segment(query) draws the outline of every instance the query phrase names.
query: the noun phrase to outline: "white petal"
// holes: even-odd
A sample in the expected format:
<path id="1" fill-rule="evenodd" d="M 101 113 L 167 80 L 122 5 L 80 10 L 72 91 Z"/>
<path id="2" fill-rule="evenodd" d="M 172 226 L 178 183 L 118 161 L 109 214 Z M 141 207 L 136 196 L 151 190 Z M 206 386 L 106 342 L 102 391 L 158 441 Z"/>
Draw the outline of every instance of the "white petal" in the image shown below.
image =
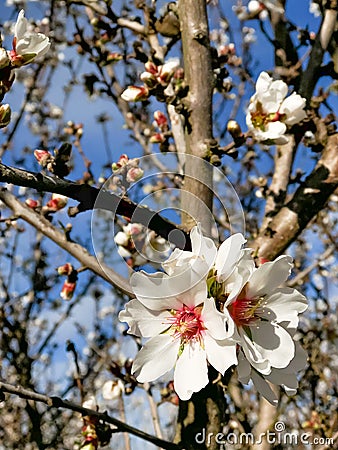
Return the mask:
<path id="1" fill-rule="evenodd" d="M 215 262 L 215 268 L 217 272 L 218 278 L 221 282 L 227 279 L 233 271 L 236 264 L 243 254 L 242 246 L 246 241 L 242 234 L 236 233 L 225 240 L 219 248 Z"/>
<path id="2" fill-rule="evenodd" d="M 140 302 L 136 299 L 133 299 L 126 304 L 124 310 L 119 313 L 119 320 L 122 322 L 127 322 L 130 328 L 129 327 L 128 333 L 138 336 L 145 337 L 151 337 L 159 334 L 168 329 L 170 325 L 167 320 L 172 315 L 167 311 L 151 311 L 148 309 Z"/>
<path id="3" fill-rule="evenodd" d="M 250 379 L 251 373 L 251 368 L 250 364 L 241 350 L 238 355 L 238 363 L 237 367 L 238 379 L 241 383 L 246 384 L 248 384 Z"/>
<path id="4" fill-rule="evenodd" d="M 271 85 L 272 81 L 272 79 L 266 72 L 262 72 L 259 76 L 256 82 L 256 91 L 258 95 L 266 93 Z"/>
<path id="5" fill-rule="evenodd" d="M 295 354 L 295 347 L 293 339 L 285 329 L 277 324 L 262 321 L 256 326 L 251 326 L 250 328 L 252 335 L 252 339 L 255 345 L 262 357 L 268 360 L 273 368 L 283 368 L 287 366 L 293 358 Z"/>
<path id="6" fill-rule="evenodd" d="M 217 249 L 212 239 L 203 236 L 200 225 L 194 227 L 191 231 L 190 236 L 193 254 L 200 257 L 205 260 L 209 268 L 212 266 L 215 260 L 217 252 Z"/>
<path id="7" fill-rule="evenodd" d="M 260 317 L 267 319 L 270 321 L 274 320 L 278 322 L 289 322 L 293 328 L 297 326 L 298 322 L 298 314 L 306 310 L 308 306 L 306 297 L 302 295 L 298 290 L 285 287 L 275 290 L 272 295 L 267 295 L 265 298 L 265 305 L 263 311 L 259 313 Z"/>
<path id="8" fill-rule="evenodd" d="M 276 122 L 269 122 L 267 125 L 264 133 L 265 139 L 276 139 L 285 134 L 287 128 L 285 124 L 279 121 L 274 121 Z"/>
<path id="9" fill-rule="evenodd" d="M 252 273 L 256 270 L 254 261 L 251 254 L 253 250 L 249 249 L 243 249 L 243 255 L 240 261 L 239 261 L 230 277 L 226 280 L 226 284 L 225 291 L 228 295 L 228 298 L 225 304 L 225 308 L 236 298 L 241 291 L 244 286 L 248 281 Z"/>
<path id="10" fill-rule="evenodd" d="M 289 256 L 282 255 L 272 262 L 268 262 L 262 265 L 255 271 L 254 271 L 249 280 L 247 294 L 248 298 L 252 298 L 268 294 L 285 282 L 289 275 L 292 267 L 292 258 Z"/>
<path id="11" fill-rule="evenodd" d="M 175 309 L 179 309 L 183 303 L 176 299 L 176 297 L 172 295 L 170 277 L 163 273 L 159 272 L 152 274 L 148 274 L 142 271 L 138 272 L 134 272 L 129 280 L 134 293 L 141 302 L 148 308 L 152 310 Z"/>
<path id="12" fill-rule="evenodd" d="M 231 336 L 229 332 L 229 325 L 227 325 L 229 321 L 229 317 L 223 314 L 216 309 L 215 302 L 213 298 L 207 298 L 205 300 L 201 315 L 204 324 L 209 333 L 214 339 L 221 340 Z"/>
<path id="13" fill-rule="evenodd" d="M 161 335 L 152 338 L 146 343 L 137 355 L 132 366 L 132 372 L 136 377 L 139 382 L 151 382 L 163 375 L 174 367 L 178 354 L 180 343 L 180 339 L 174 339 L 168 335 Z"/>
<path id="14" fill-rule="evenodd" d="M 252 371 L 251 377 L 254 384 L 259 393 L 270 403 L 274 406 L 277 406 L 278 402 L 278 398 L 277 397 L 263 377 L 262 377 L 254 371 Z"/>
<path id="15" fill-rule="evenodd" d="M 251 341 L 251 340 L 241 328 L 239 328 L 239 332 L 241 339 L 241 345 L 245 356 L 253 367 L 260 372 L 265 375 L 269 374 L 271 371 L 271 366 L 269 360 L 262 355 L 258 346 L 256 346 L 255 342 Z"/>
<path id="16" fill-rule="evenodd" d="M 208 384 L 208 371 L 206 357 L 206 353 L 197 341 L 184 346 L 183 352 L 178 359 L 176 365 L 174 375 L 174 389 L 181 400 L 189 400 L 194 392 L 198 392 Z"/>
<path id="17" fill-rule="evenodd" d="M 211 336 L 207 332 L 204 337 L 204 343 L 208 362 L 218 371 L 223 375 L 230 367 L 237 364 L 236 343 L 229 340 L 217 341 Z"/>
<path id="18" fill-rule="evenodd" d="M 294 93 L 286 98 L 283 102 L 280 108 L 280 114 L 286 114 L 286 119 L 283 121 L 287 124 L 291 126 L 299 122 L 305 118 L 306 114 L 304 110 L 307 101 L 298 94 Z"/>
<path id="19" fill-rule="evenodd" d="M 18 40 L 22 38 L 26 32 L 27 30 L 27 25 L 28 21 L 27 20 L 24 16 L 24 11 L 23 9 L 19 12 L 18 17 L 15 26 L 14 30 L 14 34 L 17 39 Z"/>

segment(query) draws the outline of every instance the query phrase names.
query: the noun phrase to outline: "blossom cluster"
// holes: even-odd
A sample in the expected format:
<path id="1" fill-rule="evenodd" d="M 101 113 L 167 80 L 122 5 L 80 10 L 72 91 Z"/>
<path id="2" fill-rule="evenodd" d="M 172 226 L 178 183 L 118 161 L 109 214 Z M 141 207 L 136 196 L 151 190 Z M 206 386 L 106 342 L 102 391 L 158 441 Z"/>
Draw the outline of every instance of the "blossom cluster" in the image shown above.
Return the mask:
<path id="1" fill-rule="evenodd" d="M 169 84 L 172 78 L 179 67 L 179 60 L 175 58 L 170 60 L 164 64 L 158 66 L 149 60 L 145 65 L 145 71 L 141 73 L 140 78 L 144 84 L 143 86 L 137 86 L 133 85 L 124 90 L 120 97 L 128 102 L 135 101 L 141 101 L 145 100 L 149 97 L 151 90 L 158 88 L 165 89 Z"/>
<path id="2" fill-rule="evenodd" d="M 132 274 L 131 283 L 136 298 L 127 303 L 125 309 L 119 315 L 120 320 L 129 324 L 128 333 L 149 339 L 137 355 L 133 363 L 132 370 L 139 382 L 152 382 L 174 368 L 174 388 L 180 399 L 187 400 L 209 383 L 208 365 L 213 366 L 222 376 L 231 366 L 236 366 L 239 380 L 246 385 L 251 379 L 258 391 L 272 404 L 277 404 L 277 398 L 268 382 L 283 386 L 288 395 L 295 393 L 298 386 L 296 373 L 306 365 L 306 354 L 294 338 L 298 324 L 298 315 L 307 308 L 307 299 L 296 290 L 282 286 L 289 276 L 292 266 L 292 257 L 284 255 L 256 267 L 251 249 L 242 248 L 246 241 L 241 234 L 235 234 L 223 242 L 218 250 L 210 238 L 204 237 L 197 225 L 191 232 L 192 251 L 175 250 L 162 265 L 164 272 L 149 274 L 141 271 Z"/>
<path id="3" fill-rule="evenodd" d="M 281 145 L 287 143 L 288 139 L 285 135 L 288 126 L 292 126 L 300 122 L 306 118 L 306 113 L 304 109 L 307 101 L 298 94 L 294 93 L 287 97 L 288 91 L 288 87 L 286 83 L 280 80 L 273 80 L 266 72 L 262 72 L 258 78 L 256 85 L 256 93 L 251 97 L 246 119 L 247 126 L 257 141 L 265 143 L 272 143 Z"/>
<path id="4" fill-rule="evenodd" d="M 150 261 L 154 264 L 161 262 L 169 255 L 170 247 L 169 243 L 163 238 L 155 234 L 154 231 L 149 230 L 139 223 L 130 223 L 122 227 L 124 228 L 115 235 L 114 240 L 118 247 L 118 252 L 127 262 L 132 267 L 144 265 Z"/>

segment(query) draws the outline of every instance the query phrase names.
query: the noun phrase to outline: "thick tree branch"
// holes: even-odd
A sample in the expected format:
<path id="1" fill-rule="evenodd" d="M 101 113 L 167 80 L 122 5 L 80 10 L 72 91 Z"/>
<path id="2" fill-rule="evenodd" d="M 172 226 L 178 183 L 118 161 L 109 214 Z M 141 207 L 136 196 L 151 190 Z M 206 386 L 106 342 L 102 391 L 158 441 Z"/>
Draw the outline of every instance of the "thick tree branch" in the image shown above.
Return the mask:
<path id="1" fill-rule="evenodd" d="M 156 212 L 144 207 L 138 205 L 126 198 L 122 198 L 115 194 L 84 184 L 80 184 L 53 176 L 49 176 L 41 173 L 31 172 L 7 166 L 0 162 L 0 182 L 5 182 L 19 186 L 28 187 L 35 189 L 40 192 L 47 192 L 61 194 L 78 201 L 79 205 L 75 208 L 70 208 L 70 215 L 74 215 L 77 213 L 95 209 L 101 209 L 113 212 L 115 214 L 124 216 L 130 219 L 134 222 L 138 222 L 149 228 L 178 247 L 188 250 L 190 247 L 190 236 L 173 223 L 163 218 Z"/>
<path id="2" fill-rule="evenodd" d="M 254 246 L 257 252 L 258 256 L 268 259 L 273 259 L 282 253 L 297 237 L 324 206 L 327 201 L 338 185 L 338 133 L 328 137 L 328 141 L 325 149 L 321 157 L 313 171 L 299 187 L 296 191 L 292 198 L 278 213 L 269 224 L 269 225 L 262 230 L 256 240 Z"/>
<path id="3" fill-rule="evenodd" d="M 18 218 L 21 218 L 30 224 L 49 238 L 75 258 L 82 264 L 122 292 L 130 297 L 134 296 L 130 287 L 128 280 L 118 274 L 113 270 L 104 264 L 100 264 L 94 256 L 89 254 L 87 250 L 80 245 L 69 241 L 64 233 L 60 231 L 55 227 L 44 217 L 22 203 L 12 194 L 4 189 L 0 189 L 0 200 L 9 207 Z"/>
<path id="4" fill-rule="evenodd" d="M 186 228 L 190 229 L 197 221 L 201 222 L 204 234 L 211 235 L 211 221 L 213 195 L 212 188 L 212 167 L 198 160 L 207 156 L 209 151 L 209 146 L 212 140 L 212 95 L 214 82 L 210 49 L 208 24 L 205 0 L 179 0 L 179 13 L 184 62 L 185 79 L 189 89 L 186 105 L 188 114 L 186 126 L 186 152 L 197 157 L 189 161 L 185 168 L 185 183 L 182 192 L 182 211 L 187 213 L 183 216 L 183 221 Z"/>
<path id="5" fill-rule="evenodd" d="M 108 415 L 107 413 L 103 413 L 86 408 L 70 401 L 68 401 L 56 396 L 49 396 L 32 391 L 18 386 L 14 386 L 4 382 L 0 381 L 0 392 L 4 392 L 16 395 L 22 398 L 35 401 L 36 402 L 40 402 L 54 408 L 62 408 L 77 412 L 84 416 L 91 416 L 96 417 L 104 423 L 108 423 L 115 426 L 119 432 L 127 432 L 142 439 L 152 443 L 163 449 L 172 450 L 180 450 L 180 446 L 156 437 L 144 432 Z"/>
<path id="6" fill-rule="evenodd" d="M 323 18 L 320 29 L 316 37 L 316 39 L 312 49 L 308 65 L 303 75 L 301 80 L 299 93 L 309 102 L 313 94 L 314 89 L 320 76 L 320 68 L 324 54 L 335 30 L 338 12 L 337 9 L 326 9 Z"/>

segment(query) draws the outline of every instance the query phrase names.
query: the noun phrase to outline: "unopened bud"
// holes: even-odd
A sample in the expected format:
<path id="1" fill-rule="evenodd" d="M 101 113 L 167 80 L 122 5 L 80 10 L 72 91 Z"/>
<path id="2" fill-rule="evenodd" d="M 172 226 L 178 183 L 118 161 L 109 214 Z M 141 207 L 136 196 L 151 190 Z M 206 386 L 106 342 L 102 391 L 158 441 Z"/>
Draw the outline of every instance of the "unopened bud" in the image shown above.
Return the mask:
<path id="1" fill-rule="evenodd" d="M 34 209 L 35 209 L 40 206 L 40 202 L 36 200 L 28 198 L 28 199 L 25 200 L 25 203 L 29 208 Z"/>
<path id="2" fill-rule="evenodd" d="M 70 300 L 73 296 L 76 286 L 76 282 L 69 282 L 68 280 L 64 282 L 60 295 L 61 298 L 65 300 Z"/>
<path id="3" fill-rule="evenodd" d="M 58 274 L 61 275 L 70 275 L 73 271 L 74 270 L 72 265 L 69 263 L 67 263 L 63 265 L 58 267 L 57 270 Z"/>
<path id="4" fill-rule="evenodd" d="M 0 128 L 6 127 L 10 122 L 11 116 L 11 109 L 9 105 L 10 104 L 4 104 L 0 106 Z"/>
<path id="5" fill-rule="evenodd" d="M 158 74 L 158 69 L 159 69 L 157 65 L 156 65 L 152 62 L 151 61 L 147 61 L 145 64 L 145 68 L 147 72 L 151 74 L 156 75 Z"/>
<path id="6" fill-rule="evenodd" d="M 48 151 L 42 150 L 35 150 L 34 153 L 34 155 L 37 161 L 42 167 L 46 167 L 48 164 L 49 163 L 53 162 L 54 158 L 53 157 Z"/>
<path id="7" fill-rule="evenodd" d="M 4 48 L 0 48 L 0 69 L 2 69 L 10 64 L 10 60 L 9 56 L 7 52 Z"/>
<path id="8" fill-rule="evenodd" d="M 162 129 L 163 127 L 167 127 L 168 123 L 167 118 L 161 111 L 158 110 L 154 112 L 154 118 L 158 127 Z"/>
<path id="9" fill-rule="evenodd" d="M 130 86 L 121 94 L 121 98 L 126 101 L 142 101 L 147 99 L 149 94 L 148 88 L 144 86 Z"/>
<path id="10" fill-rule="evenodd" d="M 165 138 L 163 134 L 161 133 L 157 133 L 153 135 L 152 135 L 149 140 L 149 142 L 154 143 L 163 143 L 165 140 Z"/>
<path id="11" fill-rule="evenodd" d="M 57 211 L 63 208 L 67 205 L 68 199 L 67 197 L 62 195 L 56 194 L 52 194 L 52 196 L 51 200 L 48 201 L 46 205 L 49 210 L 52 211 Z"/>
<path id="12" fill-rule="evenodd" d="M 140 76 L 141 81 L 142 81 L 151 89 L 155 87 L 158 83 L 156 76 L 148 72 L 142 72 Z"/>
<path id="13" fill-rule="evenodd" d="M 134 168 L 129 169 L 127 173 L 126 180 L 130 183 L 135 182 L 139 180 L 143 177 L 144 172 L 141 168 L 137 167 L 132 167 Z"/>
<path id="14" fill-rule="evenodd" d="M 242 136 L 242 131 L 240 126 L 237 121 L 233 120 L 230 120 L 227 124 L 227 131 L 230 133 L 234 140 Z"/>

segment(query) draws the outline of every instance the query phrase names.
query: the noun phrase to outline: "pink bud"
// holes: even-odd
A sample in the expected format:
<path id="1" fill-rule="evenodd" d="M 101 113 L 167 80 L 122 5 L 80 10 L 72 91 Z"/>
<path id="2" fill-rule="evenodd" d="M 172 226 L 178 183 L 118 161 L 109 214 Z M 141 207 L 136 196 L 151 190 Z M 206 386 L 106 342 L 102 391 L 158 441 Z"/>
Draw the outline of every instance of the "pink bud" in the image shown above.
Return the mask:
<path id="1" fill-rule="evenodd" d="M 57 270 L 58 274 L 61 275 L 70 275 L 73 271 L 73 266 L 69 263 L 67 263 L 63 265 L 58 267 Z"/>
<path id="2" fill-rule="evenodd" d="M 62 195 L 56 194 L 52 194 L 52 196 L 51 200 L 48 201 L 46 205 L 51 211 L 57 211 L 63 208 L 67 205 L 68 199 L 68 198 Z"/>
<path id="3" fill-rule="evenodd" d="M 25 200 L 26 205 L 30 208 L 33 209 L 35 209 L 40 206 L 40 202 L 29 198 Z"/>
<path id="4" fill-rule="evenodd" d="M 150 74 L 157 75 L 158 73 L 159 67 L 154 64 L 153 62 L 149 61 L 148 60 L 146 64 L 145 62 L 145 67 L 146 71 L 150 73 Z"/>
<path id="5" fill-rule="evenodd" d="M 139 180 L 143 177 L 144 172 L 141 168 L 137 167 L 132 167 L 134 168 L 129 169 L 127 173 L 126 180 L 130 183 L 135 182 Z"/>
<path id="6" fill-rule="evenodd" d="M 62 288 L 60 295 L 61 298 L 65 300 L 70 300 L 73 296 L 76 286 L 76 282 L 73 282 L 65 281 Z"/>
<path id="7" fill-rule="evenodd" d="M 149 92 L 147 87 L 143 86 L 130 86 L 121 94 L 121 98 L 126 101 L 140 101 L 145 100 L 148 98 Z"/>
<path id="8" fill-rule="evenodd" d="M 34 155 L 37 161 L 42 167 L 46 167 L 48 163 L 52 161 L 53 160 L 53 156 L 47 151 L 43 150 L 35 150 L 34 153 Z"/>
<path id="9" fill-rule="evenodd" d="M 161 143 L 165 141 L 165 138 L 163 134 L 161 133 L 157 133 L 153 135 L 152 135 L 149 140 L 152 143 Z"/>
<path id="10" fill-rule="evenodd" d="M 158 110 L 154 112 L 154 118 L 158 127 L 160 127 L 162 130 L 163 127 L 167 127 L 168 123 L 166 116 L 160 111 Z"/>

